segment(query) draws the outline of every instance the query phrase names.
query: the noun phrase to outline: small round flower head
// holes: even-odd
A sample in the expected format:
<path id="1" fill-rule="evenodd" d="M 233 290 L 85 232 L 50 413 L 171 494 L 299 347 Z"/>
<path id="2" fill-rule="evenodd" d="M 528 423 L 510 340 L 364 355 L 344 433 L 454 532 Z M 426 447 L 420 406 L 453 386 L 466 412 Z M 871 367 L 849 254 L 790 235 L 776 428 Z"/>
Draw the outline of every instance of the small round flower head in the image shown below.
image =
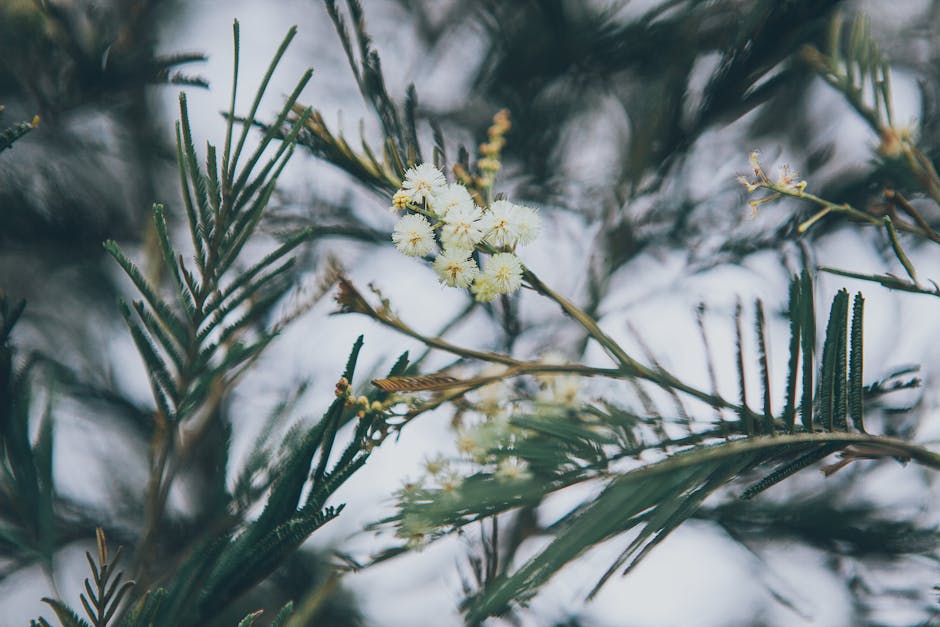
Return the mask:
<path id="1" fill-rule="evenodd" d="M 480 274 L 475 280 L 471 288 L 478 302 L 491 302 L 495 300 L 500 293 L 496 288 L 494 281 L 488 274 Z"/>
<path id="2" fill-rule="evenodd" d="M 410 197 L 408 193 L 402 190 L 398 190 L 392 197 L 392 204 L 391 211 L 396 213 L 406 208 L 410 201 Z"/>
<path id="3" fill-rule="evenodd" d="M 431 202 L 432 198 L 443 192 L 447 187 L 446 180 L 442 172 L 431 164 L 423 163 L 407 170 L 401 190 L 408 195 L 409 200 L 416 203 Z"/>
<path id="4" fill-rule="evenodd" d="M 482 239 L 484 234 L 480 222 L 482 215 L 481 209 L 472 204 L 453 207 L 443 219 L 444 225 L 441 232 L 441 238 L 445 248 L 457 248 L 467 250 L 473 249 Z"/>
<path id="5" fill-rule="evenodd" d="M 499 463 L 494 477 L 504 481 L 521 481 L 530 479 L 532 476 L 526 461 L 513 456 L 502 459 Z"/>
<path id="6" fill-rule="evenodd" d="M 513 218 L 515 225 L 515 229 L 518 235 L 517 244 L 521 245 L 525 245 L 530 243 L 537 239 L 541 231 L 541 221 L 539 215 L 535 210 L 525 206 L 519 205 L 513 205 Z"/>
<path id="7" fill-rule="evenodd" d="M 520 289 L 522 282 L 522 265 L 518 258 L 513 253 L 498 253 L 491 256 L 487 261 L 482 276 L 489 279 L 497 293 L 508 294 Z"/>
<path id="8" fill-rule="evenodd" d="M 498 200 L 493 202 L 481 220 L 483 229 L 486 234 L 485 240 L 496 247 L 513 246 L 518 239 L 518 235 L 514 219 L 515 205 L 505 200 Z"/>
<path id="9" fill-rule="evenodd" d="M 504 200 L 493 201 L 489 210 L 483 218 L 483 229 L 486 234 L 486 241 L 497 247 L 510 247 L 531 242 L 536 238 L 540 230 L 539 218 L 533 210 Z"/>
<path id="10" fill-rule="evenodd" d="M 410 214 L 402 217 L 395 226 L 392 235 L 392 239 L 399 251 L 408 256 L 423 256 L 431 253 L 435 247 L 435 242 L 431 225 L 422 215 Z"/>
<path id="11" fill-rule="evenodd" d="M 463 249 L 447 249 L 437 257 L 433 264 L 434 270 L 438 273 L 440 282 L 451 287 L 464 288 L 468 287 L 480 273 L 475 261 L 470 258 L 471 251 Z"/>
<path id="12" fill-rule="evenodd" d="M 440 218 L 446 217 L 451 210 L 459 207 L 470 208 L 474 207 L 474 201 L 468 190 L 462 185 L 458 183 L 452 183 L 443 191 L 432 198 L 429 203 L 431 208 L 436 215 Z"/>

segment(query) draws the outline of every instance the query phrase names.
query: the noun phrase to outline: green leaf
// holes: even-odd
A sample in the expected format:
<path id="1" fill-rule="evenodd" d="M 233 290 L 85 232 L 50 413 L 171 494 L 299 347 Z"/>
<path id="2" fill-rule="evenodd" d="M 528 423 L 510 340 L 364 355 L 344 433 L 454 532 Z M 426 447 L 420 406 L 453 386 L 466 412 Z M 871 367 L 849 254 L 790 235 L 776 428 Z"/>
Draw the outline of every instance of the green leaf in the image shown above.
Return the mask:
<path id="1" fill-rule="evenodd" d="M 500 576 L 467 604 L 467 623 L 474 624 L 505 611 L 512 602 L 527 598 L 565 565 L 598 543 L 635 528 L 639 528 L 639 535 L 620 556 L 606 576 L 627 562 L 632 566 L 648 554 L 649 550 L 691 515 L 707 496 L 752 466 L 798 454 L 798 458 L 779 469 L 779 473 L 792 474 L 792 466 L 810 463 L 806 451 L 810 450 L 816 459 L 825 450 L 837 450 L 851 444 L 873 447 L 886 456 L 902 455 L 933 468 L 940 468 L 940 455 L 897 439 L 844 433 L 816 433 L 780 434 L 776 437 L 746 437 L 711 445 L 702 445 L 674 454 L 662 461 L 630 471 L 611 480 L 599 496 L 568 514 L 557 527 L 560 531 L 549 545 L 511 573 Z M 431 525 L 443 520 L 434 508 L 443 508 L 443 504 L 419 495 L 411 512 L 416 515 L 424 514 Z M 518 504 L 524 498 L 533 498 L 533 482 L 520 482 L 517 492 Z M 455 496 L 463 504 L 461 495 L 470 480 L 466 480 Z M 489 514 L 497 513 L 500 508 L 490 508 Z"/>
<path id="2" fill-rule="evenodd" d="M 735 322 L 736 371 L 739 394 L 739 406 L 738 415 L 741 422 L 744 426 L 745 432 L 749 435 L 755 434 L 755 427 L 752 413 L 747 404 L 746 377 L 743 344 L 742 315 L 742 309 L 740 301 L 736 304 L 734 316 Z"/>
<path id="3" fill-rule="evenodd" d="M 757 342 L 762 391 L 762 403 L 764 426 L 764 432 L 771 435 L 775 434 L 771 404 L 771 397 L 770 376 L 768 360 L 767 342 L 765 328 L 765 316 L 761 300 L 757 299 L 755 303 L 755 329 Z"/>
<path id="4" fill-rule="evenodd" d="M 41 600 L 52 608 L 63 627 L 91 627 L 91 625 L 79 616 L 74 610 L 64 603 L 56 599 L 45 597 Z"/>
<path id="5" fill-rule="evenodd" d="M 293 603 L 288 601 L 281 609 L 271 624 L 271 627 L 285 627 L 289 618 L 290 618 L 293 612 Z"/>
<path id="6" fill-rule="evenodd" d="M 188 336 L 184 322 L 175 315 L 169 305 L 161 298 L 157 294 L 156 290 L 150 285 L 136 265 L 127 258 L 113 240 L 107 240 L 104 245 L 105 249 L 111 254 L 129 277 L 154 311 L 161 322 L 180 344 L 186 346 Z"/>
<path id="7" fill-rule="evenodd" d="M 279 299 L 289 287 L 289 283 L 280 279 L 293 268 L 295 263 L 295 259 L 289 259 L 251 283 L 245 284 L 243 289 L 232 298 L 220 305 L 212 302 L 211 309 L 212 313 L 201 327 L 197 336 L 200 341 L 205 341 L 212 332 L 233 312 L 246 302 L 254 299 L 257 293 L 263 290 L 272 290 L 261 303 L 253 302 L 249 311 L 254 313 L 245 314 L 233 328 L 239 330 L 248 323 L 259 318 L 258 314 L 266 312 L 275 301 Z M 227 330 L 226 335 L 230 337 L 237 331 Z"/>
<path id="8" fill-rule="evenodd" d="M 207 141 L 206 175 L 207 191 L 207 197 L 212 208 L 213 220 L 217 222 L 221 206 L 221 187 L 220 183 L 216 151 L 216 147 Z"/>
<path id="9" fill-rule="evenodd" d="M 210 298 L 207 305 L 214 309 L 226 306 L 229 300 L 238 294 L 240 290 L 243 292 L 248 290 L 257 291 L 266 279 L 255 280 L 258 276 L 283 257 L 291 252 L 303 242 L 309 240 L 313 233 L 313 229 L 305 229 L 290 236 L 276 249 L 268 254 L 258 262 L 243 271 L 227 286 L 221 292 L 219 298 Z M 258 287 L 251 287 L 252 284 L 258 284 Z"/>
<path id="10" fill-rule="evenodd" d="M 314 482 L 303 509 L 307 511 L 319 510 L 323 507 L 328 499 L 351 477 L 363 466 L 368 459 L 368 453 L 351 460 L 341 465 L 337 464 L 333 471 L 324 475 L 319 481 Z"/>
<path id="11" fill-rule="evenodd" d="M 162 350 L 171 360 L 176 368 L 176 372 L 181 372 L 184 367 L 184 358 L 181 351 L 185 351 L 185 347 L 179 345 L 173 337 L 168 334 L 166 330 L 162 325 L 145 307 L 141 301 L 134 301 L 133 308 L 144 327 L 150 335 L 159 345 Z"/>
<path id="12" fill-rule="evenodd" d="M 251 627 L 254 623 L 255 619 L 263 614 L 263 610 L 258 610 L 248 614 L 238 623 L 238 627 Z"/>
<path id="13" fill-rule="evenodd" d="M 854 427 L 859 431 L 864 433 L 863 410 L 864 399 L 863 380 L 863 316 L 864 300 L 860 292 L 854 296 L 850 340 L 849 374 L 848 389 L 848 409 Z"/>
<path id="14" fill-rule="evenodd" d="M 205 240 L 200 231 L 200 218 L 196 211 L 187 171 L 187 163 L 183 148 L 184 144 L 181 125 L 178 120 L 175 126 L 177 150 L 177 160 L 180 184 L 192 242 L 194 247 L 196 259 L 200 269 L 205 269 L 207 253 Z M 181 100 L 181 107 L 185 107 L 185 101 Z"/>
<path id="15" fill-rule="evenodd" d="M 174 404 L 179 403 L 181 397 L 180 390 L 176 388 L 173 377 L 156 348 L 140 326 L 133 318 L 130 308 L 124 300 L 119 301 L 121 312 L 129 328 L 134 342 L 144 362 L 152 383 L 160 392 L 160 396 L 167 395 L 173 400 Z"/>
<path id="16" fill-rule="evenodd" d="M 787 426 L 790 433 L 795 432 L 796 408 L 796 391 L 799 361 L 801 333 L 800 301 L 801 295 L 799 277 L 792 277 L 789 286 L 789 296 L 788 315 L 790 330 L 790 335 L 786 383 L 786 395 L 784 407 L 783 419 Z"/>
<path id="17" fill-rule="evenodd" d="M 834 452 L 843 448 L 843 444 L 823 444 L 804 447 L 800 449 L 810 449 L 807 453 L 790 462 L 783 464 L 761 480 L 748 488 L 741 495 L 741 500 L 749 500 L 765 490 L 777 484 Z"/>
<path id="18" fill-rule="evenodd" d="M 823 349 L 822 365 L 817 396 L 819 420 L 823 428 L 829 431 L 844 429 L 845 415 L 842 411 L 843 407 L 846 371 L 845 366 L 845 340 L 847 329 L 847 315 L 848 293 L 843 289 L 838 292 L 832 301 Z"/>
<path id="19" fill-rule="evenodd" d="M 307 69 L 283 105 L 275 121 L 268 125 L 254 152 L 240 174 L 233 187 L 237 194 L 241 195 L 252 172 L 273 139 L 279 136 L 282 126 L 292 111 L 295 103 L 312 76 L 312 69 Z M 308 109 L 292 123 L 292 127 L 273 156 L 268 163 L 257 176 L 255 180 L 264 180 L 275 164 L 295 143 L 298 134 L 304 127 L 312 111 Z"/>
<path id="20" fill-rule="evenodd" d="M 221 178 L 229 183 L 233 178 L 231 174 L 230 163 L 232 135 L 235 113 L 235 104 L 237 91 L 240 57 L 240 28 L 238 20 L 236 18 L 233 22 L 233 67 L 232 88 L 228 113 L 226 117 L 226 132 L 223 151 Z"/>
<path id="21" fill-rule="evenodd" d="M 232 181 L 236 179 L 235 172 L 239 158 L 263 97 L 275 70 L 297 32 L 296 26 L 292 26 L 285 36 L 270 63 L 257 91 L 249 112 L 243 123 L 242 131 L 235 149 L 228 164 L 227 180 Z M 238 48 L 238 29 L 236 21 L 235 31 L 236 51 Z M 235 85 L 233 81 L 232 110 L 234 114 Z M 233 191 L 236 195 L 240 193 L 239 186 L 234 186 Z M 228 145 L 228 137 L 225 144 Z"/>
<path id="22" fill-rule="evenodd" d="M 307 515 L 296 516 L 279 525 L 264 536 L 249 544 L 237 543 L 238 551 L 232 562 L 236 567 L 228 571 L 224 577 L 215 577 L 204 583 L 205 587 L 200 597 L 200 605 L 205 608 L 225 604 L 272 573 L 288 553 L 294 550 L 316 530 L 339 515 L 342 506 Z"/>
<path id="23" fill-rule="evenodd" d="M 800 322 L 802 361 L 802 394 L 800 408 L 800 416 L 804 430 L 812 432 L 813 428 L 813 380 L 815 364 L 815 350 L 816 336 L 813 289 L 812 281 L 808 271 L 804 269 L 800 276 Z"/>
<path id="24" fill-rule="evenodd" d="M 194 291 L 190 290 L 184 282 L 181 276 L 176 253 L 170 240 L 165 213 L 165 206 L 156 202 L 153 207 L 155 229 L 158 235 L 165 264 L 175 282 L 183 306 L 191 321 L 195 316 L 195 303 L 193 299 L 196 295 Z"/>
<path id="25" fill-rule="evenodd" d="M 189 118 L 185 92 L 179 94 L 182 149 L 188 177 L 191 182 L 198 212 L 198 220 L 193 226 L 199 226 L 199 237 L 207 246 L 211 245 L 211 234 L 214 227 L 214 215 L 209 203 L 206 178 L 200 169 L 199 160 L 195 150 Z"/>

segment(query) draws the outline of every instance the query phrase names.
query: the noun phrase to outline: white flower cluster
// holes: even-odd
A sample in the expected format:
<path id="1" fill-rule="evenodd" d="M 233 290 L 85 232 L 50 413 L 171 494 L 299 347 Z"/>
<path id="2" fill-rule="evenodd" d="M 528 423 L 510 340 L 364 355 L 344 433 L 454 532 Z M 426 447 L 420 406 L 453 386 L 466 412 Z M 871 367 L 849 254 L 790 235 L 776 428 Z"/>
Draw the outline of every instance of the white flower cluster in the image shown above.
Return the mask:
<path id="1" fill-rule="evenodd" d="M 478 301 L 487 302 L 494 300 L 498 295 L 511 293 L 521 288 L 523 267 L 515 253 L 516 247 L 531 243 L 539 236 L 541 219 L 533 209 L 503 200 L 495 201 L 486 209 L 478 207 L 467 188 L 458 183 L 448 184 L 442 172 L 431 164 L 425 163 L 408 169 L 401 187 L 392 198 L 392 211 L 407 211 L 393 228 L 392 239 L 399 251 L 406 255 L 422 257 L 435 254 L 433 266 L 442 284 L 461 289 L 470 288 Z M 480 270 L 473 255 L 474 251 L 490 253 Z"/>

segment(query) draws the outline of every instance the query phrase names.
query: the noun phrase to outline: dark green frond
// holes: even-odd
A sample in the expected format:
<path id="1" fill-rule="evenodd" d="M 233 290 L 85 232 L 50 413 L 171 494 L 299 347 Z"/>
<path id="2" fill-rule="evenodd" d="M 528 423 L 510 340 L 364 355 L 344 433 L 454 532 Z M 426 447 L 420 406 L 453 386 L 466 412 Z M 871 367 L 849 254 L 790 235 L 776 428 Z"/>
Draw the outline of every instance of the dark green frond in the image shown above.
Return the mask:
<path id="1" fill-rule="evenodd" d="M 762 388 L 763 432 L 774 436 L 775 428 L 771 404 L 771 394 L 770 371 L 768 361 L 767 339 L 765 329 L 765 316 L 762 302 L 758 299 L 755 304 L 755 328 Z"/>
<path id="2" fill-rule="evenodd" d="M 133 282 L 150 307 L 155 311 L 161 322 L 180 344 L 185 345 L 188 339 L 185 323 L 174 313 L 170 305 L 158 295 L 157 291 L 144 276 L 138 267 L 123 254 L 116 242 L 110 240 L 104 243 L 105 248 L 114 258 Z"/>
<path id="3" fill-rule="evenodd" d="M 853 307 L 850 337 L 849 374 L 848 387 L 848 411 L 854 427 L 859 431 L 864 433 L 863 409 L 864 401 L 863 378 L 863 316 L 864 298 L 858 292 L 853 299 Z"/>
<path id="4" fill-rule="evenodd" d="M 799 327 L 801 334 L 802 372 L 802 393 L 800 407 L 800 416 L 804 430 L 813 431 L 813 386 L 815 363 L 816 329 L 813 285 L 808 271 L 804 269 L 800 276 L 800 291 L 799 302 L 800 306 L 799 319 Z"/>
<path id="5" fill-rule="evenodd" d="M 285 627 L 289 618 L 290 618 L 293 613 L 293 602 L 289 602 L 283 606 L 271 624 L 271 627 Z"/>
<path id="6" fill-rule="evenodd" d="M 783 419 L 790 433 L 795 432 L 796 408 L 796 392 L 798 380 L 798 371 L 800 360 L 801 338 L 801 320 L 800 311 L 801 285 L 798 277 L 793 277 L 790 282 L 787 314 L 789 320 L 790 336 L 788 354 L 786 385 L 786 395 L 784 406 Z"/>
<path id="7" fill-rule="evenodd" d="M 249 111 L 242 126 L 242 131 L 231 157 L 227 162 L 229 169 L 227 175 L 228 180 L 234 181 L 239 177 L 236 177 L 236 170 L 240 156 L 261 102 L 275 70 L 294 37 L 296 36 L 297 29 L 294 25 L 288 31 L 274 55 L 256 93 Z M 238 32 L 236 25 L 235 29 L 236 49 L 237 51 Z M 235 83 L 233 81 L 233 92 L 232 101 L 234 106 Z M 240 193 L 239 189 L 233 189 L 234 193 Z M 226 146 L 230 145 L 226 139 Z M 230 112 L 234 116 L 234 110 Z M 238 57 L 236 53 L 236 61 Z"/>
<path id="8" fill-rule="evenodd" d="M 776 437 L 745 437 L 708 446 L 700 446 L 673 455 L 663 461 L 627 472 L 611 480 L 602 493 L 585 506 L 576 508 L 556 526 L 560 530 L 549 545 L 510 574 L 502 575 L 467 603 L 467 622 L 477 624 L 487 617 L 502 614 L 513 602 L 527 598 L 565 565 L 596 544 L 637 527 L 640 534 L 628 546 L 600 582 L 626 563 L 628 570 L 671 531 L 691 516 L 707 496 L 751 467 L 798 452 L 799 458 L 781 468 L 771 477 L 749 490 L 749 495 L 767 487 L 782 475 L 793 474 L 799 465 L 814 462 L 824 450 L 836 451 L 849 444 L 866 442 L 892 457 L 900 445 L 909 457 L 934 468 L 940 468 L 940 456 L 925 449 L 895 440 L 852 433 L 826 433 L 822 434 L 783 434 Z M 518 482 L 513 499 L 504 497 L 505 503 L 515 506 L 532 497 L 534 485 L 530 482 Z M 420 499 L 410 511 L 414 517 L 426 514 L 425 518 L 432 526 L 438 519 L 436 510 L 429 505 L 417 505 L 436 502 Z M 818 449 L 806 455 L 807 446 Z"/>
<path id="9" fill-rule="evenodd" d="M 739 301 L 735 307 L 734 319 L 735 325 L 736 368 L 738 389 L 739 393 L 739 406 L 738 415 L 741 422 L 744 426 L 745 433 L 752 436 L 755 432 L 755 428 L 753 414 L 748 407 L 747 399 L 746 376 L 743 340 L 742 315 L 742 307 Z"/>
<path id="10" fill-rule="evenodd" d="M 255 619 L 259 617 L 263 612 L 263 610 L 258 610 L 248 614 L 239 622 L 237 627 L 251 627 L 254 623 Z"/>
<path id="11" fill-rule="evenodd" d="M 83 619 L 72 609 L 64 603 L 56 599 L 45 597 L 41 600 L 52 608 L 63 627 L 92 627 L 88 622 Z"/>
<path id="12" fill-rule="evenodd" d="M 844 400 L 847 370 L 845 366 L 845 339 L 847 331 L 847 319 L 848 291 L 840 290 L 834 297 L 830 312 L 823 349 L 819 388 L 817 393 L 818 419 L 822 427 L 828 431 L 843 430 L 845 426 Z"/>

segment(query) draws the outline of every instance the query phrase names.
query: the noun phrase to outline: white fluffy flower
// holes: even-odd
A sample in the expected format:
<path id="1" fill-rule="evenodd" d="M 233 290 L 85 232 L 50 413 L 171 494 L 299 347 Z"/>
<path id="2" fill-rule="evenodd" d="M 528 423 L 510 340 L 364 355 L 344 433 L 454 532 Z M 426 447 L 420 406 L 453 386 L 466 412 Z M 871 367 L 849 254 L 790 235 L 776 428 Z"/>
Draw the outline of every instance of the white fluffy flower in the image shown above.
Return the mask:
<path id="1" fill-rule="evenodd" d="M 392 235 L 392 239 L 399 251 L 406 255 L 413 256 L 423 256 L 432 252 L 436 246 L 431 225 L 425 217 L 415 214 L 409 214 L 402 217 L 395 226 Z"/>
<path id="2" fill-rule="evenodd" d="M 513 218 L 517 235 L 517 244 L 521 245 L 525 245 L 530 243 L 537 239 L 541 231 L 541 221 L 539 215 L 534 209 L 520 205 L 513 205 Z"/>
<path id="3" fill-rule="evenodd" d="M 447 248 L 470 250 L 483 238 L 484 233 L 481 227 L 480 220 L 482 213 L 481 209 L 472 204 L 466 206 L 462 205 L 452 208 L 443 219 L 444 225 L 441 232 L 442 243 Z"/>
<path id="4" fill-rule="evenodd" d="M 452 287 L 465 288 L 469 286 L 479 274 L 479 269 L 475 261 L 470 258 L 471 251 L 460 249 L 447 249 L 437 257 L 433 264 L 434 270 L 438 273 L 440 282 Z"/>
<path id="5" fill-rule="evenodd" d="M 430 203 L 433 197 L 440 194 L 447 189 L 446 180 L 442 172 L 431 164 L 424 163 L 408 169 L 405 174 L 405 179 L 400 190 L 405 193 L 412 202 L 419 203 L 426 202 Z"/>
<path id="6" fill-rule="evenodd" d="M 515 205 L 505 200 L 498 200 L 493 202 L 481 221 L 486 241 L 493 245 L 498 247 L 514 245 L 519 237 L 515 226 L 514 213 Z"/>
<path id="7" fill-rule="evenodd" d="M 496 288 L 494 281 L 488 274 L 480 274 L 475 280 L 471 288 L 471 290 L 474 294 L 477 301 L 482 302 L 491 302 L 496 299 L 500 293 Z"/>
<path id="8" fill-rule="evenodd" d="M 486 241 L 497 247 L 510 247 L 531 242 L 537 237 L 540 227 L 538 215 L 531 209 L 503 200 L 493 201 L 489 211 L 483 216 L 482 225 Z"/>
<path id="9" fill-rule="evenodd" d="M 430 207 L 439 218 L 444 218 L 452 210 L 459 207 L 470 208 L 474 207 L 474 202 L 472 197 L 468 190 L 462 185 L 458 183 L 452 183 L 446 187 L 443 191 L 431 198 L 429 202 Z"/>
<path id="10" fill-rule="evenodd" d="M 498 253 L 491 256 L 487 261 L 482 276 L 489 279 L 497 293 L 504 294 L 512 293 L 520 288 L 522 283 L 522 265 L 518 258 L 513 253 Z"/>
<path id="11" fill-rule="evenodd" d="M 495 476 L 497 479 L 505 481 L 521 481 L 531 479 L 532 475 L 527 462 L 514 456 L 502 459 L 498 464 Z"/>

